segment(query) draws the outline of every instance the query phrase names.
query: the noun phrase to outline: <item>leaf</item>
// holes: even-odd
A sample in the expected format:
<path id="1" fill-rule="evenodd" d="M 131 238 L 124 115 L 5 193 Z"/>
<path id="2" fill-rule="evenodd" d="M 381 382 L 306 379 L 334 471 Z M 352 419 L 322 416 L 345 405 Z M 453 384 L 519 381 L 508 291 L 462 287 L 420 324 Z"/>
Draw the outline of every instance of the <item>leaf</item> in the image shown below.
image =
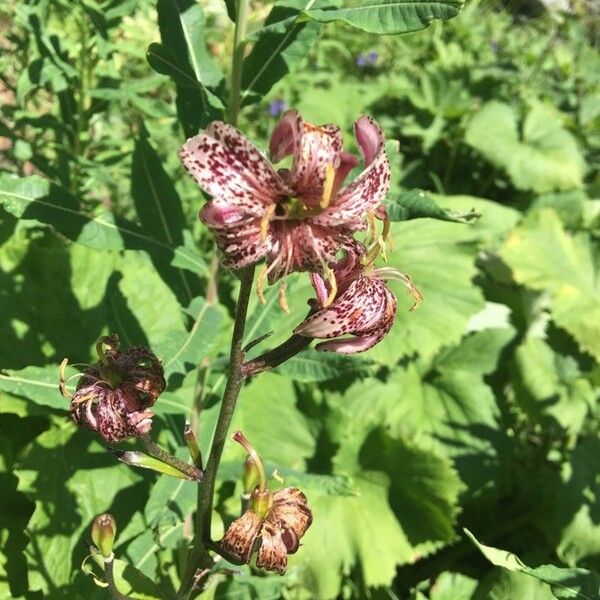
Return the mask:
<path id="1" fill-rule="evenodd" d="M 556 423 L 573 435 L 579 433 L 589 415 L 594 404 L 595 395 L 591 384 L 581 373 L 574 357 L 557 354 L 545 341 L 539 338 L 527 337 L 517 350 L 515 356 L 516 364 L 523 390 L 517 389 L 517 394 L 522 406 L 535 420 L 540 421 L 548 432 L 552 431 Z"/>
<path id="2" fill-rule="evenodd" d="M 276 372 L 295 381 L 304 382 L 317 382 L 335 379 L 345 376 L 350 377 L 372 373 L 378 364 L 371 360 L 335 354 L 322 353 L 308 348 L 276 368 Z"/>
<path id="3" fill-rule="evenodd" d="M 522 137 L 520 139 L 517 115 L 511 106 L 494 100 L 487 103 L 477 112 L 468 125 L 465 138 L 468 144 L 477 150 L 494 165 L 506 171 L 517 189 L 531 190 L 541 193 L 556 190 L 565 190 L 575 187 L 581 187 L 584 169 L 584 162 L 573 136 L 563 128 L 555 110 L 536 102 L 525 118 Z"/>
<path id="4" fill-rule="evenodd" d="M 95 516 L 107 511 L 115 516 L 118 527 L 126 523 L 141 495 L 145 495 L 147 489 L 140 476 L 116 462 L 87 432 L 76 432 L 73 426 L 61 424 L 53 427 L 38 437 L 22 459 L 16 471 L 19 481 L 19 489 L 35 502 L 36 507 L 27 527 L 27 533 L 31 541 L 25 551 L 29 568 L 29 591 L 39 590 L 47 594 L 72 582 L 73 573 L 78 571 L 80 563 L 85 555 L 85 548 L 80 545 L 80 538 L 90 527 Z M 127 489 L 127 495 L 120 494 Z M 84 593 L 85 588 L 77 587 Z"/>
<path id="5" fill-rule="evenodd" d="M 255 41 L 251 51 L 244 59 L 243 68 L 241 101 L 244 103 L 265 95 L 277 82 L 291 72 L 297 64 L 304 60 L 319 35 L 321 25 L 315 22 L 299 23 L 297 19 L 292 18 L 300 13 L 299 8 L 290 7 L 286 4 L 282 6 L 277 4 L 273 6 L 265 21 L 265 29 L 254 34 Z M 268 27 L 281 21 L 286 23 L 283 29 L 274 31 Z M 300 9 L 306 2 L 300 2 Z"/>
<path id="6" fill-rule="evenodd" d="M 171 330 L 157 348 L 157 350 L 163 358 L 163 364 L 167 381 L 173 373 L 185 374 L 197 366 L 203 358 L 207 356 L 215 346 L 218 341 L 222 320 L 222 312 L 217 306 L 208 304 L 202 297 L 196 297 L 185 312 L 192 318 L 189 332 L 178 330 Z"/>
<path id="7" fill-rule="evenodd" d="M 47 367 L 28 367 L 19 371 L 4 370 L 0 372 L 0 390 L 34 401 L 37 405 L 46 406 L 54 409 L 69 410 L 69 402 L 61 396 L 58 387 L 59 372 L 58 365 Z"/>
<path id="8" fill-rule="evenodd" d="M 115 584 L 120 593 L 128 595 L 131 599 L 148 600 L 159 600 L 164 597 L 164 591 L 149 578 L 142 573 L 137 569 L 123 560 L 114 559 L 114 572 Z"/>
<path id="9" fill-rule="evenodd" d="M 428 194 L 421 190 L 409 190 L 395 194 L 389 195 L 385 202 L 389 217 L 393 221 L 404 221 L 412 219 L 425 218 L 430 218 L 453 222 L 464 223 L 478 218 L 479 214 L 473 211 L 464 215 L 454 215 L 447 211 L 439 207 L 435 200 Z"/>
<path id="10" fill-rule="evenodd" d="M 308 492 L 308 499 L 314 515 L 313 524 L 303 539 L 303 550 L 293 559 L 292 564 L 302 564 L 302 580 L 315 597 L 326 599 L 336 597 L 342 576 L 359 567 L 362 579 L 368 588 L 389 585 L 395 576 L 397 565 L 410 563 L 431 552 L 442 543 L 454 537 L 453 524 L 456 513 L 458 495 L 462 488 L 460 480 L 447 460 L 399 440 L 393 440 L 381 430 L 373 430 L 360 449 L 359 466 L 336 461 L 337 469 L 351 468 L 353 474 L 357 495 L 349 497 L 324 496 Z"/>
<path id="11" fill-rule="evenodd" d="M 303 11 L 303 16 L 325 23 L 339 21 L 366 32 L 378 34 L 401 34 L 425 28 L 434 20 L 446 20 L 455 17 L 460 11 L 463 5 L 461 0 L 441 0 L 436 1 L 422 0 L 367 0 L 359 3 L 358 5 L 328 10 L 311 9 Z"/>
<path id="12" fill-rule="evenodd" d="M 511 571 L 521 572 L 531 576 L 549 585 L 556 599 L 579 598 L 585 600 L 595 600 L 600 593 L 600 576 L 584 569 L 560 568 L 553 565 L 543 565 L 534 569 L 526 566 L 516 555 L 510 552 L 494 548 L 480 543 L 470 531 L 464 529 L 465 534 L 491 563 Z"/>
<path id="13" fill-rule="evenodd" d="M 548 585 L 523 573 L 510 571 L 499 568 L 494 568 L 481 582 L 471 600 L 511 600 L 515 599 L 554 600 L 556 599 Z"/>
<path id="14" fill-rule="evenodd" d="M 436 579 L 432 586 L 430 600 L 472 600 L 477 584 L 475 580 L 460 573 L 448 572 L 442 572 Z"/>
<path id="15" fill-rule="evenodd" d="M 395 323 L 389 334 L 365 356 L 387 365 L 394 365 L 401 357 L 416 354 L 429 359 L 442 347 L 457 343 L 463 334 L 470 317 L 485 307 L 481 292 L 471 281 L 476 273 L 474 261 L 477 253 L 477 231 L 451 223 L 429 220 L 413 220 L 405 222 L 392 224 L 391 235 L 395 250 L 387 253 L 389 265 L 407 273 L 424 296 L 424 300 L 414 312 L 408 312 L 414 301 L 402 285 L 391 281 L 391 286 L 398 298 L 398 307 Z"/>
<path id="16" fill-rule="evenodd" d="M 197 252 L 190 252 L 189 248 L 172 246 L 145 234 L 140 227 L 121 218 L 116 218 L 109 212 L 94 216 L 89 216 L 80 212 L 80 208 L 76 200 L 65 191 L 36 175 L 24 178 L 0 177 L 0 204 L 11 214 L 21 219 L 32 220 L 53 227 L 69 239 L 94 249 L 107 250 L 140 249 L 153 254 L 157 253 L 168 259 L 175 257 L 196 269 L 196 273 L 206 273 L 206 266 Z"/>
<path id="17" fill-rule="evenodd" d="M 556 213 L 551 208 L 534 212 L 521 226 L 512 232 L 501 251 L 501 256 L 512 269 L 514 279 L 529 288 L 540 291 L 546 290 L 550 293 L 552 317 L 557 325 L 567 330 L 575 339 L 583 350 L 600 360 L 600 283 L 598 255 L 589 236 L 585 233 L 570 235 L 564 229 Z"/>

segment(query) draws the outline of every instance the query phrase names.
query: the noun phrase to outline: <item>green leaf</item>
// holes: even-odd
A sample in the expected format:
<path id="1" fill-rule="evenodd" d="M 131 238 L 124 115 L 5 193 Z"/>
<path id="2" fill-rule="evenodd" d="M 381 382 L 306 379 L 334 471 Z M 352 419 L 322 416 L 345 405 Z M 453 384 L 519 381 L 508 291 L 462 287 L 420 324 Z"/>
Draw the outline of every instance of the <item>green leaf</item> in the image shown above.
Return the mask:
<path id="1" fill-rule="evenodd" d="M 377 365 L 374 361 L 358 357 L 352 357 L 335 354 L 322 353 L 309 348 L 276 368 L 275 372 L 300 382 L 317 382 L 335 379 L 342 377 L 354 377 L 360 375 L 365 375 L 373 372 Z"/>
<path id="2" fill-rule="evenodd" d="M 542 423 L 547 431 L 552 431 L 554 421 L 571 434 L 578 434 L 583 426 L 594 404 L 595 394 L 591 384 L 581 373 L 575 359 L 570 356 L 564 356 L 554 352 L 546 342 L 539 338 L 527 337 L 517 350 L 515 356 L 516 364 L 522 387 L 521 393 L 517 395 L 524 409 L 534 418 Z"/>
<path id="3" fill-rule="evenodd" d="M 393 579 L 398 565 L 412 562 L 454 537 L 453 524 L 457 510 L 457 498 L 463 486 L 448 460 L 399 440 L 393 440 L 381 430 L 373 430 L 361 447 L 357 465 L 335 461 L 338 469 L 349 468 L 352 472 L 357 492 L 355 496 L 345 497 L 325 496 L 308 492 L 309 504 L 313 509 L 314 522 L 303 540 L 303 549 L 292 559 L 292 564 L 302 564 L 302 580 L 316 598 L 336 598 L 342 576 L 355 568 L 360 569 L 362 579 L 368 587 L 389 585 Z"/>
<path id="4" fill-rule="evenodd" d="M 472 600 L 512 600 L 516 599 L 541 600 L 556 600 L 556 598 L 552 593 L 551 588 L 546 584 L 523 573 L 504 570 L 500 568 L 495 568 L 485 577 L 472 597 Z"/>
<path id="5" fill-rule="evenodd" d="M 158 254 L 170 260 L 177 259 L 194 268 L 197 273 L 206 273 L 206 266 L 197 251 L 184 246 L 179 247 L 165 243 L 146 234 L 140 227 L 121 218 L 116 218 L 109 212 L 94 216 L 83 214 L 76 200 L 65 191 L 39 176 L 35 175 L 26 178 L 0 177 L 0 203 L 6 211 L 21 219 L 30 220 L 53 227 L 69 239 L 94 249 L 105 250 L 140 249 L 152 254 Z"/>
<path id="6" fill-rule="evenodd" d="M 326 23 L 339 21 L 366 32 L 378 34 L 399 34 L 419 30 L 425 28 L 434 20 L 446 20 L 455 17 L 460 11 L 463 5 L 462 0 L 439 0 L 435 1 L 423 0 L 365 0 L 356 5 L 347 7 L 328 10 L 310 9 L 302 12 L 305 17 Z"/>
<path id="7" fill-rule="evenodd" d="M 534 569 L 527 566 L 513 553 L 481 544 L 470 531 L 464 529 L 466 535 L 491 563 L 508 570 L 527 574 L 549 585 L 555 598 L 559 599 L 578 598 L 585 600 L 595 600 L 600 595 L 600 577 L 594 573 L 584 569 L 560 568 L 553 565 L 543 565 Z"/>
<path id="8" fill-rule="evenodd" d="M 446 572 L 442 572 L 436 579 L 432 587 L 430 596 L 430 600 L 472 600 L 477 585 L 477 581 L 460 573 Z"/>
<path id="9" fill-rule="evenodd" d="M 590 237 L 585 233 L 571 235 L 565 231 L 556 213 L 551 208 L 534 212 L 520 227 L 513 231 L 501 251 L 501 256 L 512 269 L 515 281 L 535 290 L 546 290 L 550 293 L 552 317 L 557 325 L 567 330 L 575 339 L 583 350 L 600 360 L 600 283 L 598 254 Z"/>
<path id="10" fill-rule="evenodd" d="M 426 219 L 392 224 L 391 235 L 395 250 L 388 253 L 389 265 L 407 273 L 425 298 L 416 310 L 408 312 L 414 301 L 402 285 L 391 281 L 391 286 L 398 298 L 398 310 L 393 328 L 383 341 L 365 355 L 383 364 L 393 365 L 404 356 L 418 354 L 426 358 L 432 357 L 443 346 L 451 345 L 459 341 L 464 332 L 470 317 L 485 307 L 481 292 L 471 281 L 477 272 L 474 264 L 477 251 L 477 231 L 468 226 L 462 227 L 455 224 Z"/>
<path id="11" fill-rule="evenodd" d="M 297 64 L 304 60 L 318 37 L 322 25 L 315 22 L 301 23 L 292 17 L 299 15 L 300 10 L 287 4 L 283 6 L 275 4 L 265 21 L 266 29 L 255 34 L 256 39 L 251 51 L 244 60 L 242 82 L 242 93 L 241 98 L 243 103 L 250 101 L 255 97 L 263 96 L 281 79 L 291 72 Z M 286 22 L 283 30 L 271 30 L 269 26 L 282 21 Z"/>
<path id="12" fill-rule="evenodd" d="M 173 373 L 185 374 L 197 366 L 203 358 L 207 356 L 215 346 L 218 341 L 222 320 L 222 312 L 217 306 L 208 304 L 202 297 L 196 297 L 185 312 L 192 318 L 189 332 L 178 330 L 172 330 L 168 332 L 165 338 L 156 349 L 163 358 L 163 364 L 167 381 Z"/>
<path id="13" fill-rule="evenodd" d="M 447 221 L 464 223 L 478 218 L 479 214 L 473 211 L 463 215 L 455 215 L 439 207 L 435 200 L 427 193 L 421 190 L 408 190 L 396 194 L 392 194 L 387 197 L 385 202 L 389 217 L 393 221 L 404 221 L 412 219 L 425 218 L 429 218 Z"/>
<path id="14" fill-rule="evenodd" d="M 6 370 L 0 371 L 0 390 L 34 401 L 37 405 L 46 406 L 54 409 L 69 410 L 69 401 L 62 397 L 58 389 L 59 371 L 58 365 L 46 367 L 28 367 L 19 371 Z"/>
<path id="15" fill-rule="evenodd" d="M 163 590 L 149 578 L 134 567 L 123 560 L 114 559 L 114 572 L 115 584 L 120 593 L 128 595 L 131 599 L 148 600 L 159 600 L 164 597 L 165 591 Z"/>
<path id="16" fill-rule="evenodd" d="M 493 164 L 505 170 L 518 189 L 531 190 L 541 193 L 556 190 L 564 190 L 581 186 L 584 170 L 584 162 L 573 136 L 563 128 L 560 120 L 554 110 L 537 102 L 527 115 L 523 124 L 522 138 L 519 134 L 519 127 L 517 115 L 511 106 L 494 100 L 485 104 L 473 117 L 466 130 L 466 141 Z"/>

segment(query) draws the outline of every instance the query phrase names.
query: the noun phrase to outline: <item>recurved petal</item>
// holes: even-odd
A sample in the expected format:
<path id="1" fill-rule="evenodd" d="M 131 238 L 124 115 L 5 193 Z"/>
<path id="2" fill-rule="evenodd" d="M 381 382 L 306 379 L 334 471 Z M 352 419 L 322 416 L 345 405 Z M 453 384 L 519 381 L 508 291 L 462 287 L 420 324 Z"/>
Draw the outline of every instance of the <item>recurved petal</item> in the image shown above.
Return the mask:
<path id="1" fill-rule="evenodd" d="M 343 224 L 356 230 L 365 228 L 365 218 L 368 212 L 379 214 L 381 205 L 389 190 L 390 184 L 390 166 L 385 150 L 385 140 L 383 132 L 375 121 L 369 117 L 362 117 L 357 122 L 356 128 L 357 136 L 365 161 L 366 167 L 357 178 L 353 181 L 338 194 L 323 213 L 314 219 L 317 223 L 326 225 Z"/>
<path id="2" fill-rule="evenodd" d="M 220 543 L 221 547 L 228 553 L 236 557 L 242 562 L 246 564 L 250 562 L 254 544 L 260 532 L 262 525 L 261 519 L 252 510 L 247 510 L 243 515 L 231 523 Z"/>
<path id="3" fill-rule="evenodd" d="M 383 317 L 377 326 L 373 329 L 364 331 L 354 337 L 349 337 L 322 342 L 316 345 L 315 349 L 319 351 L 327 351 L 345 354 L 352 354 L 366 351 L 378 343 L 390 330 L 393 325 L 397 307 L 397 301 L 395 296 L 391 290 L 386 285 L 386 302 Z"/>
<path id="4" fill-rule="evenodd" d="M 359 275 L 342 294 L 337 297 L 329 307 L 320 310 L 305 320 L 301 325 L 296 328 L 295 333 L 313 338 L 334 338 L 348 333 L 359 334 L 377 327 L 385 317 L 387 301 L 387 287 L 384 281 L 377 279 L 372 279 L 365 275 Z"/>
<path id="5" fill-rule="evenodd" d="M 287 557 L 288 551 L 283 539 L 283 531 L 278 527 L 269 522 L 265 522 L 262 531 L 262 541 L 257 555 L 256 566 L 259 568 L 263 568 L 268 571 L 274 571 L 284 575 L 287 565 Z"/>
<path id="6" fill-rule="evenodd" d="M 287 112 L 272 133 L 270 144 L 270 154 L 273 161 L 278 162 L 286 156 L 293 154 L 293 163 L 289 180 L 296 193 L 307 206 L 316 206 L 321 202 L 326 181 L 330 177 L 329 183 L 332 187 L 335 182 L 335 175 L 342 162 L 342 138 L 340 129 L 336 126 L 332 125 L 317 126 L 303 121 L 297 110 Z"/>
<path id="7" fill-rule="evenodd" d="M 312 512 L 308 506 L 306 496 L 300 489 L 289 487 L 276 491 L 273 497 L 273 503 L 267 521 L 274 523 L 279 523 L 283 528 L 292 531 L 294 536 L 288 536 L 287 541 L 284 535 L 284 541 L 288 547 L 288 552 L 292 553 L 297 550 L 299 540 L 310 526 L 312 522 Z"/>
<path id="8" fill-rule="evenodd" d="M 233 269 L 238 269 L 256 262 L 264 257 L 271 244 L 269 235 L 264 239 L 261 232 L 261 219 L 257 217 L 245 217 L 241 219 L 230 219 L 226 216 L 219 220 L 214 214 L 221 214 L 220 209 L 214 207 L 212 201 L 207 203 L 200 214 L 201 219 L 212 229 L 217 244 L 223 256 L 223 261 L 226 267 Z"/>
<path id="9" fill-rule="evenodd" d="M 187 140 L 180 149 L 179 156 L 185 168 L 203 190 L 212 196 L 216 202 L 232 205 L 258 215 L 262 214 L 264 207 L 275 202 L 281 196 L 288 195 L 292 193 L 273 169 L 265 156 L 232 126 L 216 120 L 209 125 L 204 132 Z"/>
<path id="10" fill-rule="evenodd" d="M 111 443 L 117 443 L 126 439 L 136 436 L 137 432 L 135 428 L 130 425 L 127 420 L 127 416 L 123 404 L 117 396 L 119 390 L 115 390 L 112 394 L 107 396 L 97 404 L 96 408 L 97 430 L 104 439 Z"/>

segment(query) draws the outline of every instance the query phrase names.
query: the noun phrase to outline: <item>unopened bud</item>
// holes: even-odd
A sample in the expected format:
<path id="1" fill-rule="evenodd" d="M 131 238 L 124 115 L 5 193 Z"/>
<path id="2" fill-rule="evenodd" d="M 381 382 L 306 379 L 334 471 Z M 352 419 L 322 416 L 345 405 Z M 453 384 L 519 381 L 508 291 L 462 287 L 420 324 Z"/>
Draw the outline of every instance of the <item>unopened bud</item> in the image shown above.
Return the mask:
<path id="1" fill-rule="evenodd" d="M 91 533 L 93 542 L 100 552 L 101 555 L 106 559 L 111 558 L 116 534 L 116 523 L 112 515 L 106 513 L 98 516 L 94 520 Z"/>
<path id="2" fill-rule="evenodd" d="M 243 490 L 245 494 L 251 494 L 261 481 L 261 475 L 260 470 L 255 460 L 249 454 L 245 460 L 242 480 L 243 486 Z"/>

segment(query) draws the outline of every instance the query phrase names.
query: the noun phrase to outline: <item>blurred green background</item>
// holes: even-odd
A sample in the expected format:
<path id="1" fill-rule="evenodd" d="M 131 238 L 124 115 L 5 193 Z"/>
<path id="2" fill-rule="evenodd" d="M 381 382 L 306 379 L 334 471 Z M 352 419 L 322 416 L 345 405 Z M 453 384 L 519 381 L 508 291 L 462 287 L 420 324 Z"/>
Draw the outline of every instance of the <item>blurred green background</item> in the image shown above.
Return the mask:
<path id="1" fill-rule="evenodd" d="M 455 18 L 403 36 L 377 36 L 335 23 L 309 22 L 282 43 L 282 32 L 259 30 L 265 16 L 275 23 L 300 3 L 252 3 L 250 26 L 257 44 L 246 60 L 239 128 L 262 148 L 284 108 L 296 107 L 307 121 L 339 124 L 353 150 L 352 123 L 363 112 L 377 118 L 389 140 L 394 194 L 421 188 L 446 212 L 448 220 L 407 218 L 394 223 L 390 264 L 410 274 L 426 299 L 414 314 L 407 293 L 398 286 L 399 312 L 393 331 L 373 350 L 351 359 L 308 351 L 245 385 L 234 421 L 286 483 L 305 488 L 315 519 L 285 577 L 269 576 L 249 567 L 236 576 L 215 575 L 203 598 L 507 600 L 597 599 L 600 564 L 600 497 L 598 396 L 600 347 L 600 201 L 600 36 L 594 4 L 580 3 L 564 13 L 538 5 L 469 1 Z M 176 159 L 180 143 L 220 113 L 234 34 L 224 1 L 188 2 L 204 86 L 195 85 L 170 0 L 12 1 L 0 9 L 0 598 L 106 598 L 81 567 L 94 515 L 110 510 L 120 527 L 116 555 L 137 569 L 129 579 L 145 597 L 172 598 L 189 539 L 195 496 L 194 485 L 119 466 L 89 432 L 77 431 L 57 390 L 59 361 L 90 362 L 97 337 L 115 331 L 125 345 L 147 343 L 164 360 L 169 387 L 157 405 L 154 431 L 163 445 L 181 453 L 183 421 L 193 412 L 202 447 L 207 449 L 223 386 L 236 279 L 222 272 L 215 305 L 204 301 L 211 266 L 212 238 L 196 217 L 204 199 Z M 290 281 L 290 315 L 277 307 L 277 290 L 268 290 L 266 307 L 253 298 L 246 340 L 274 331 L 254 354 L 285 339 L 303 318 L 310 287 L 304 276 Z M 238 513 L 243 453 L 228 445 L 219 484 L 215 538 Z M 465 526 L 483 543 L 513 551 L 531 568 L 550 563 L 562 569 L 561 581 L 491 566 L 462 532 Z M 480 213 L 479 219 L 455 223 L 450 215 Z"/>

